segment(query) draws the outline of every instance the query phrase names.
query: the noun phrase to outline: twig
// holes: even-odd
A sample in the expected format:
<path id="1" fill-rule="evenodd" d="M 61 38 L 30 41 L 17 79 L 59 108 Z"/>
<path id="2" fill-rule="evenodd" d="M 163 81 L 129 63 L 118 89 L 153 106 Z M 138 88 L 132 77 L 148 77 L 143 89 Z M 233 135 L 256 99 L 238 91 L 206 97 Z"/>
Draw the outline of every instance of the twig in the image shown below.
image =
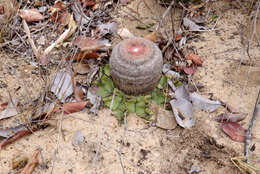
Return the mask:
<path id="1" fill-rule="evenodd" d="M 255 123 L 258 115 L 259 115 L 260 107 L 260 99 L 259 101 L 260 94 L 260 90 L 259 90 L 255 105 L 253 115 L 248 129 L 246 135 L 245 146 L 245 150 L 246 162 L 249 163 L 249 155 L 250 143 L 252 135 L 252 130 Z"/>
<path id="2" fill-rule="evenodd" d="M 0 146 L 0 150 L 5 148 L 8 145 L 14 142 L 19 139 L 20 139 L 25 136 L 33 133 L 34 132 L 39 130 L 42 129 L 46 128 L 49 125 L 45 124 L 47 125 L 36 125 L 30 129 L 28 128 L 23 129 L 12 136 L 4 140 L 3 141 Z"/>
<path id="3" fill-rule="evenodd" d="M 163 14 L 161 19 L 158 24 L 155 30 L 158 31 L 158 30 L 162 24 L 162 22 L 171 9 L 175 2 L 175 0 L 173 0 L 166 10 Z"/>
<path id="4" fill-rule="evenodd" d="M 69 28 L 61 35 L 60 36 L 56 41 L 47 48 L 44 51 L 43 56 L 47 56 L 55 46 L 61 43 L 66 39 L 71 36 L 74 32 L 76 30 L 77 26 L 73 18 L 73 15 L 70 16 Z"/>
<path id="5" fill-rule="evenodd" d="M 39 149 L 37 149 L 34 153 L 32 157 L 25 167 L 22 171 L 21 174 L 31 174 L 38 163 L 39 163 L 38 158 L 38 154 L 39 154 L 41 150 Z"/>
<path id="6" fill-rule="evenodd" d="M 40 59 L 40 56 L 38 50 L 35 45 L 33 40 L 32 39 L 29 28 L 25 19 L 22 20 L 22 21 L 25 32 L 28 38 L 30 44 L 34 53 L 34 54 L 39 62 Z"/>

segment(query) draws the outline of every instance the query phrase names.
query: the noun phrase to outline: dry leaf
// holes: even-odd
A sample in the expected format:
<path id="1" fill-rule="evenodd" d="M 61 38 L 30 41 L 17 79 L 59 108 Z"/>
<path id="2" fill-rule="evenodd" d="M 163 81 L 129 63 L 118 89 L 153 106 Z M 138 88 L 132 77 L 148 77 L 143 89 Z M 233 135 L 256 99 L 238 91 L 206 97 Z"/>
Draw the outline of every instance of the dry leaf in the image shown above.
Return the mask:
<path id="1" fill-rule="evenodd" d="M 0 105 L 1 106 L 0 111 L 1 111 L 7 108 L 8 104 L 8 102 L 5 102 Z"/>
<path id="2" fill-rule="evenodd" d="M 85 74 L 89 73 L 90 71 L 90 66 L 88 64 L 78 63 L 74 63 L 72 64 L 73 68 L 74 72 L 75 72 L 82 75 Z"/>
<path id="3" fill-rule="evenodd" d="M 192 67 L 184 67 L 183 69 L 186 74 L 191 75 L 195 73 L 195 69 Z"/>
<path id="4" fill-rule="evenodd" d="M 182 98 L 176 100 L 175 99 L 170 101 L 171 106 L 173 110 L 174 114 L 175 117 L 177 122 L 181 127 L 186 128 L 190 128 L 194 126 L 195 125 L 195 121 L 193 117 L 193 111 L 192 104 L 188 101 Z"/>
<path id="5" fill-rule="evenodd" d="M 46 65 L 48 62 L 48 58 L 47 56 L 52 50 L 54 48 L 59 44 L 66 40 L 68 38 L 76 31 L 77 27 L 77 25 L 73 18 L 73 15 L 70 15 L 69 24 L 69 28 L 63 32 L 57 40 L 44 50 L 43 54 L 40 59 L 40 61 L 42 65 Z"/>
<path id="6" fill-rule="evenodd" d="M 219 101 L 215 101 L 211 100 L 208 99 L 203 97 L 197 93 L 195 92 L 194 92 L 190 94 L 190 99 L 195 107 L 196 107 L 203 110 L 211 112 L 215 111 L 221 104 Z"/>
<path id="7" fill-rule="evenodd" d="M 6 138 L 10 137 L 18 132 L 22 130 L 27 129 L 24 125 L 20 125 L 13 128 L 1 129 L 0 130 L 0 137 L 2 137 Z"/>
<path id="8" fill-rule="evenodd" d="M 214 118 L 216 121 L 221 122 L 238 122 L 244 120 L 246 118 L 247 114 L 243 113 L 223 113 L 219 115 Z"/>
<path id="9" fill-rule="evenodd" d="M 26 20 L 28 22 L 39 21 L 44 19 L 44 16 L 36 9 L 28 9 L 24 10 L 19 10 L 18 15 L 22 18 Z"/>
<path id="10" fill-rule="evenodd" d="M 81 86 L 80 85 L 76 85 L 76 87 L 74 89 L 74 94 L 75 98 L 79 103 L 79 101 L 83 101 L 84 96 L 84 92 Z"/>
<path id="11" fill-rule="evenodd" d="M 82 50 L 80 51 L 92 51 L 101 50 L 99 49 L 104 48 L 112 45 L 109 44 L 109 41 L 105 39 L 96 39 L 87 37 L 80 35 L 82 36 L 78 36 L 74 42 L 72 43 L 77 46 Z"/>
<path id="12" fill-rule="evenodd" d="M 0 113 L 0 120 L 3 119 L 11 117 L 17 115 L 18 113 L 16 104 L 17 104 L 14 100 L 13 102 L 9 102 L 6 108 L 6 109 L 1 112 Z"/>
<path id="13" fill-rule="evenodd" d="M 186 17 L 184 17 L 183 20 L 183 25 L 191 31 L 196 31 L 207 30 L 207 28 L 202 26 L 198 25 L 194 22 L 188 18 Z"/>
<path id="14" fill-rule="evenodd" d="M 135 36 L 126 28 L 122 28 L 118 29 L 118 32 L 117 33 L 121 38 L 126 39 L 133 37 Z"/>
<path id="15" fill-rule="evenodd" d="M 82 101 L 80 102 L 75 102 L 65 103 L 63 106 L 63 108 L 64 114 L 68 114 L 81 111 L 81 110 L 85 108 L 85 107 L 88 103 L 88 101 Z"/>
<path id="16" fill-rule="evenodd" d="M 83 59 L 95 59 L 99 58 L 99 54 L 95 51 L 90 52 L 86 51 L 82 52 L 80 52 L 75 54 L 74 56 L 70 56 L 65 59 L 68 60 L 72 60 L 72 59 L 76 61 L 79 61 Z"/>
<path id="17" fill-rule="evenodd" d="M 153 42 L 156 42 L 157 41 L 156 32 L 153 32 L 149 34 L 144 36 L 144 38 Z"/>
<path id="18" fill-rule="evenodd" d="M 202 65 L 203 61 L 201 60 L 200 56 L 197 55 L 193 53 L 189 53 L 186 57 L 185 59 L 188 60 L 192 60 L 192 62 L 193 62 L 197 65 Z"/>
<path id="19" fill-rule="evenodd" d="M 73 92 L 73 86 L 71 73 L 67 72 L 57 72 L 53 75 L 52 80 L 51 92 L 53 92 L 56 96 L 56 97 L 64 103 L 67 97 L 69 97 Z"/>
<path id="20" fill-rule="evenodd" d="M 182 84 L 182 85 L 175 90 L 175 98 L 178 99 L 182 98 L 188 100 L 189 102 L 190 98 L 189 93 L 186 88 L 185 85 Z"/>
<path id="21" fill-rule="evenodd" d="M 246 137 L 246 130 L 242 127 L 241 126 L 241 125 L 235 122 L 225 122 L 221 124 L 222 130 L 234 141 L 240 142 L 244 142 Z"/>

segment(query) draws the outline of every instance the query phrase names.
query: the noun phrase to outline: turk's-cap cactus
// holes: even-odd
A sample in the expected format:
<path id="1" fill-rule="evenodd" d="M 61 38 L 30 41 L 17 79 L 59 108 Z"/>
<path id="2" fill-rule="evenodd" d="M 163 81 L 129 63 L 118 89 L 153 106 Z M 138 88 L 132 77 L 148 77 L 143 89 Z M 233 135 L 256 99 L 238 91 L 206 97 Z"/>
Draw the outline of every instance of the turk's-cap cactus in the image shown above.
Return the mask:
<path id="1" fill-rule="evenodd" d="M 118 88 L 128 95 L 145 95 L 150 94 L 157 85 L 162 75 L 162 69 L 163 63 L 162 54 L 160 50 L 155 43 L 152 42 L 143 38 L 134 37 L 134 38 L 124 40 L 117 44 L 113 49 L 112 54 L 110 58 L 110 69 L 112 78 L 115 85 Z"/>

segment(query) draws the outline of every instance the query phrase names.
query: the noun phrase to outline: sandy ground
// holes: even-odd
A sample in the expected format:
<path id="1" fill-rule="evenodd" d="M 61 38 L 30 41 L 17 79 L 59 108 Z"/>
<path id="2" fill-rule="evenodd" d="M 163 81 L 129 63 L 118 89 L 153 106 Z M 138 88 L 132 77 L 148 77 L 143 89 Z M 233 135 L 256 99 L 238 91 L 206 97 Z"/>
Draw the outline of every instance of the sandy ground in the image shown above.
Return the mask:
<path id="1" fill-rule="evenodd" d="M 69 174 L 89 173 L 106 174 L 177 174 L 188 173 L 192 166 L 200 167 L 200 174 L 207 174 L 240 173 L 231 162 L 230 158 L 244 155 L 244 144 L 232 141 L 221 131 L 219 123 L 213 121 L 213 117 L 222 112 L 221 108 L 215 112 L 209 114 L 195 109 L 196 126 L 190 130 L 183 129 L 179 127 L 173 130 L 166 131 L 156 127 L 133 115 L 127 116 L 127 124 L 119 126 L 115 118 L 111 116 L 109 110 L 103 110 L 96 116 L 82 112 L 64 116 L 60 115 L 56 118 L 63 121 L 53 121 L 52 126 L 42 131 L 37 132 L 12 144 L 5 149 L 0 151 L 0 174 L 8 174 L 11 170 L 11 160 L 18 155 L 24 155 L 30 157 L 37 148 L 41 148 L 40 164 L 33 173 L 51 173 L 56 174 L 60 173 Z M 260 48 L 252 47 L 250 53 L 255 62 L 253 66 L 243 65 L 239 66 L 242 53 L 240 37 L 240 23 L 244 21 L 244 11 L 230 6 L 228 2 L 214 2 L 212 8 L 217 16 L 221 16 L 217 25 L 218 30 L 199 33 L 198 37 L 187 43 L 188 47 L 193 48 L 203 59 L 203 66 L 198 69 L 194 76 L 194 81 L 199 82 L 205 86 L 201 94 L 207 97 L 212 93 L 214 97 L 226 102 L 241 111 L 250 114 L 243 122 L 243 127 L 247 128 L 252 114 L 256 98 L 260 85 Z M 12 92 L 20 86 L 19 94 L 20 98 L 25 98 L 29 101 L 24 83 L 31 92 L 37 94 L 37 85 L 30 89 L 30 85 L 41 84 L 35 82 L 29 70 L 26 74 L 25 63 L 17 64 L 17 60 L 5 55 L 0 56 L 6 60 L 0 63 L 1 82 L 7 83 L 8 88 L 0 88 L 1 102 L 5 101 L 5 94 L 7 89 Z M 128 12 L 138 17 L 137 13 L 148 21 L 155 21 L 166 9 L 150 1 L 146 5 L 141 1 L 136 0 L 123 9 L 119 9 L 120 13 L 116 16 L 123 27 L 127 27 L 134 35 L 141 36 L 149 32 L 135 29 L 136 20 L 130 20 Z M 256 144 L 256 149 L 252 154 L 258 155 L 258 162 L 260 151 L 260 136 L 257 131 L 260 127 L 260 120 L 258 120 L 253 131 L 256 138 L 252 141 Z M 84 142 L 79 145 L 72 144 L 77 130 L 81 131 L 84 137 Z M 7 67 L 15 67 L 16 75 L 9 74 Z M 59 124 L 62 130 L 63 134 L 59 134 Z M 23 63 L 23 59 L 18 59 Z"/>

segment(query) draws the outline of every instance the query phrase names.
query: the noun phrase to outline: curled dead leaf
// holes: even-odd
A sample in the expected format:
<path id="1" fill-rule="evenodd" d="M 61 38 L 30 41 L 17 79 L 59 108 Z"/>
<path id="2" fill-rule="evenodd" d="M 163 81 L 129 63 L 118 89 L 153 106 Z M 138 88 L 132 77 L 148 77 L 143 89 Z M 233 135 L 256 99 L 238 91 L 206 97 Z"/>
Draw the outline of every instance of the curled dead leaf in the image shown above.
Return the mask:
<path id="1" fill-rule="evenodd" d="M 78 73 L 79 74 L 86 74 L 90 72 L 90 66 L 88 64 L 78 63 L 74 63 L 72 64 L 74 72 Z"/>
<path id="2" fill-rule="evenodd" d="M 72 60 L 79 61 L 83 59 L 95 59 L 99 58 L 99 54 L 95 51 L 90 52 L 86 51 L 82 52 L 80 52 L 75 54 L 74 56 L 70 56 L 65 59 L 68 60 Z"/>
<path id="3" fill-rule="evenodd" d="M 153 42 L 156 42 L 157 41 L 156 32 L 152 32 L 152 33 L 145 35 L 144 38 Z"/>
<path id="4" fill-rule="evenodd" d="M 110 46 L 110 44 L 108 40 L 104 39 L 96 39 L 88 37 L 82 36 L 78 36 L 74 42 L 72 43 L 75 45 L 79 47 L 81 51 L 94 51 L 99 50 L 108 46 Z"/>
<path id="5" fill-rule="evenodd" d="M 79 102 L 72 102 L 63 104 L 63 108 L 64 114 L 68 114 L 81 111 L 81 110 L 85 108 L 85 107 L 88 103 L 88 101 L 83 101 Z"/>
<path id="6" fill-rule="evenodd" d="M 75 98 L 78 102 L 83 101 L 84 96 L 84 92 L 81 86 L 80 85 L 76 85 L 74 89 L 74 94 Z"/>
<path id="7" fill-rule="evenodd" d="M 190 94 L 190 100 L 191 100 L 193 105 L 198 108 L 209 112 L 212 112 L 219 108 L 219 106 L 222 104 L 217 100 L 210 100 L 202 96 L 195 92 L 194 92 Z"/>
<path id="8" fill-rule="evenodd" d="M 44 19 L 44 16 L 36 9 L 26 9 L 24 10 L 20 10 L 18 11 L 18 15 L 23 19 L 24 19 L 28 22 L 39 21 Z"/>
<path id="9" fill-rule="evenodd" d="M 223 122 L 221 125 L 223 131 L 234 141 L 240 142 L 244 142 L 246 137 L 246 130 L 239 124 L 235 122 Z"/>
<path id="10" fill-rule="evenodd" d="M 241 121 L 245 119 L 247 115 L 246 113 L 223 113 L 219 115 L 214 118 L 216 121 L 221 122 L 237 122 Z"/>
<path id="11" fill-rule="evenodd" d="M 192 67 L 184 67 L 183 69 L 186 74 L 191 75 L 195 73 L 195 69 Z"/>
<path id="12" fill-rule="evenodd" d="M 185 59 L 188 60 L 192 60 L 193 63 L 200 66 L 200 64 L 201 66 L 203 62 L 200 57 L 200 56 L 197 55 L 193 53 L 189 53 L 186 57 Z"/>

